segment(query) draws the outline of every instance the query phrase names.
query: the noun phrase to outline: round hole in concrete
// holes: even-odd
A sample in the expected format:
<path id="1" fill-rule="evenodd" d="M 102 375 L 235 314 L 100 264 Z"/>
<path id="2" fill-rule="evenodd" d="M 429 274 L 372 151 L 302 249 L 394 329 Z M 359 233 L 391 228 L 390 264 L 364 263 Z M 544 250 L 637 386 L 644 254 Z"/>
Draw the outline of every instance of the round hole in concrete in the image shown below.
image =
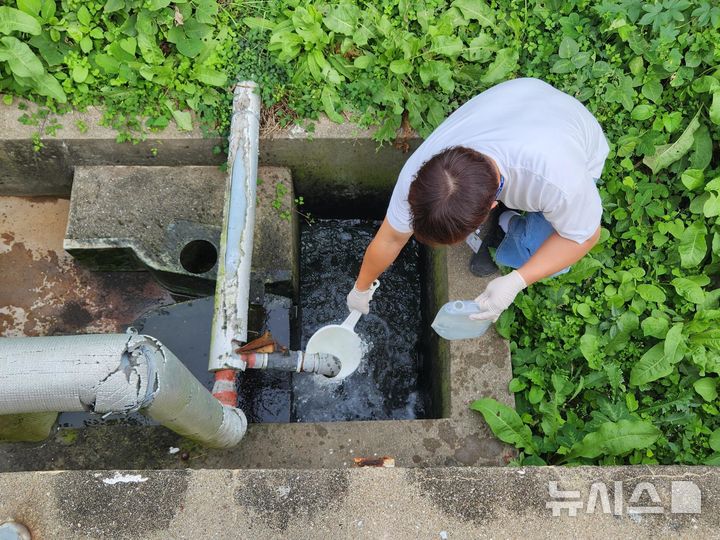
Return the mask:
<path id="1" fill-rule="evenodd" d="M 193 240 L 186 244 L 183 248 L 180 254 L 180 262 L 183 268 L 187 271 L 196 274 L 201 274 L 207 272 L 213 268 L 217 261 L 218 255 L 216 247 L 210 242 L 205 240 Z"/>

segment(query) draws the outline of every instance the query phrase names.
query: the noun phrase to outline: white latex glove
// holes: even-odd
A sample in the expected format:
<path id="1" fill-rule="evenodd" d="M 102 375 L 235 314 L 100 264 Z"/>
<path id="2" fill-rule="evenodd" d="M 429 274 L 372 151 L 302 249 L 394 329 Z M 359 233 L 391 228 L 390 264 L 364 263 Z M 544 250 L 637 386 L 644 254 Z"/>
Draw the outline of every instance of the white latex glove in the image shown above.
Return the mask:
<path id="1" fill-rule="evenodd" d="M 362 291 L 358 290 L 355 285 L 347 297 L 347 306 L 350 311 L 355 310 L 359 311 L 365 315 L 369 314 L 369 303 L 374 291 L 370 287 L 368 290 Z"/>
<path id="2" fill-rule="evenodd" d="M 481 309 L 481 313 L 469 315 L 470 318 L 476 320 L 489 320 L 496 321 L 504 310 L 510 306 L 519 292 L 528 286 L 523 278 L 517 271 L 513 270 L 510 274 L 496 278 L 489 282 L 484 292 L 477 297 L 475 301 Z"/>

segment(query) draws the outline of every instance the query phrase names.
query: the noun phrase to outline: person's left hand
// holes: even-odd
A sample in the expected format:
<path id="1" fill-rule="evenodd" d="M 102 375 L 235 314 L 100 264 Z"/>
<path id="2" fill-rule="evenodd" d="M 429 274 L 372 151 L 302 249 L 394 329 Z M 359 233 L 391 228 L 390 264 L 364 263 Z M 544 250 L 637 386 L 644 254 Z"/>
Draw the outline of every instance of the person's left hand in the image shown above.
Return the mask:
<path id="1" fill-rule="evenodd" d="M 518 293 L 528 286 L 522 276 L 515 269 L 509 274 L 496 278 L 489 282 L 484 292 L 477 297 L 475 301 L 481 309 L 481 313 L 473 314 L 469 316 L 472 320 L 491 320 L 494 322 L 498 319 L 501 313 L 511 305 Z"/>

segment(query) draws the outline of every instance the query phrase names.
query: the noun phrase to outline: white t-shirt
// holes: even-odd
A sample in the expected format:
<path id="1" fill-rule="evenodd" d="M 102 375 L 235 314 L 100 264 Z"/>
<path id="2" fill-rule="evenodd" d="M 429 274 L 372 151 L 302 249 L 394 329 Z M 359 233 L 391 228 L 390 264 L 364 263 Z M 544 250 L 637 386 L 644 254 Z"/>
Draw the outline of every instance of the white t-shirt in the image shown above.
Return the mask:
<path id="1" fill-rule="evenodd" d="M 508 208 L 542 213 L 562 237 L 581 243 L 590 238 L 600 224 L 602 213 L 601 199 L 594 181 L 600 177 L 609 148 L 601 127 L 595 118 L 579 101 L 538 79 L 520 78 L 499 84 L 471 99 L 447 118 L 421 145 L 410 157 L 401 171 L 387 211 L 388 222 L 395 230 L 405 233 L 412 232 L 410 208 L 407 199 L 411 183 L 422 164 L 445 149 L 454 146 L 468 147 L 486 155 L 494 160 L 506 181 L 499 198 Z"/>

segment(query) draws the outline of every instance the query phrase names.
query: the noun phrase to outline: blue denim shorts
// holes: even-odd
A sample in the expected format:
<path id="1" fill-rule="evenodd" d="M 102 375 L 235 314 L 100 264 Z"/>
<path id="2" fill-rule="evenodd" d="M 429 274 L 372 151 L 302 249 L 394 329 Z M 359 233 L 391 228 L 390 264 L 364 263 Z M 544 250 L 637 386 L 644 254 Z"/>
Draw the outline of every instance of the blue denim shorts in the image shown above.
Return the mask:
<path id="1" fill-rule="evenodd" d="M 513 268 L 519 268 L 532 256 L 554 231 L 553 227 L 545 218 L 541 212 L 533 212 L 519 216 L 515 216 L 510 220 L 508 230 L 504 238 L 496 250 L 495 257 L 496 263 Z M 571 268 L 567 267 L 549 277 L 554 277 L 568 272 Z"/>

